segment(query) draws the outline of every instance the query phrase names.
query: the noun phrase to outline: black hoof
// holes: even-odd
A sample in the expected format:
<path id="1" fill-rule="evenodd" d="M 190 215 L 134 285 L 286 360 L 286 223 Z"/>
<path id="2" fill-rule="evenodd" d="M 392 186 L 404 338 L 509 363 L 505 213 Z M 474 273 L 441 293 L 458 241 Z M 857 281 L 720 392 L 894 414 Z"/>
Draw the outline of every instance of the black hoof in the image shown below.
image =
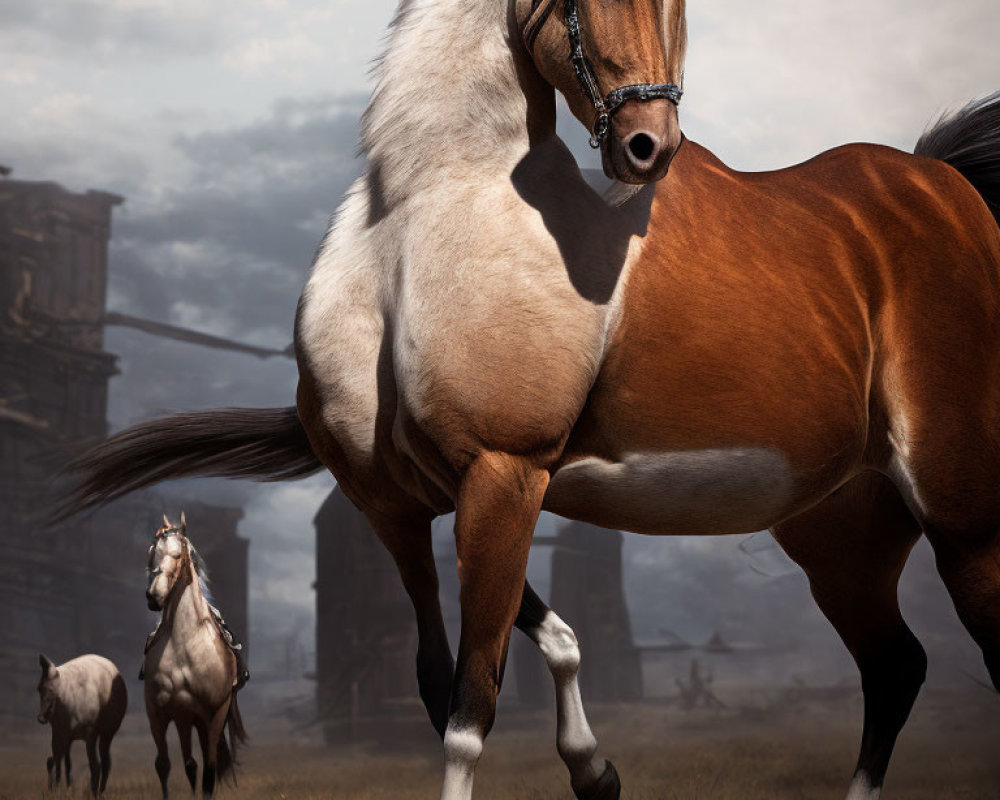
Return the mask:
<path id="1" fill-rule="evenodd" d="M 589 786 L 574 792 L 578 800 L 619 800 L 621 792 L 621 782 L 616 769 L 612 763 L 606 760 L 606 767 L 599 779 Z"/>

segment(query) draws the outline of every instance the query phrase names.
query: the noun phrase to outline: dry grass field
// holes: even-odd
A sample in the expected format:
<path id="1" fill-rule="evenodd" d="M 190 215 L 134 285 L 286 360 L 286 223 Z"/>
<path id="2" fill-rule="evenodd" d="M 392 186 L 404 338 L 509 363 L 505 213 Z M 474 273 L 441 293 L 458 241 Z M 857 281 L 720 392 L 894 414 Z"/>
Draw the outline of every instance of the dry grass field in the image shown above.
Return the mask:
<path id="1" fill-rule="evenodd" d="M 798 705 L 784 709 L 745 706 L 740 710 L 686 712 L 653 704 L 592 709 L 594 725 L 605 754 L 617 763 L 628 800 L 842 800 L 853 765 L 860 724 L 860 698 L 853 696 L 840 701 Z M 226 788 L 217 796 L 255 800 L 388 800 L 437 797 L 440 755 L 434 736 L 405 734 L 398 746 L 372 744 L 344 749 L 327 749 L 318 744 L 316 731 L 298 731 L 279 721 L 247 717 L 254 743 L 243 752 L 238 789 Z M 925 694 L 901 739 L 883 800 L 997 800 L 1000 796 L 1000 700 L 982 691 L 960 696 Z M 495 800 L 572 800 L 565 772 L 554 750 L 554 720 L 549 716 L 507 714 L 501 716 L 477 775 L 478 796 Z M 46 731 L 27 719 L 22 730 L 7 730 L 0 742 L 0 800 L 69 796 L 64 792 L 45 793 Z M 160 797 L 152 765 L 153 750 L 141 716 L 131 715 L 117 743 L 108 800 Z M 74 753 L 75 796 L 82 796 L 87 779 L 86 758 L 79 742 Z M 177 753 L 170 783 L 175 798 L 189 796 Z"/>

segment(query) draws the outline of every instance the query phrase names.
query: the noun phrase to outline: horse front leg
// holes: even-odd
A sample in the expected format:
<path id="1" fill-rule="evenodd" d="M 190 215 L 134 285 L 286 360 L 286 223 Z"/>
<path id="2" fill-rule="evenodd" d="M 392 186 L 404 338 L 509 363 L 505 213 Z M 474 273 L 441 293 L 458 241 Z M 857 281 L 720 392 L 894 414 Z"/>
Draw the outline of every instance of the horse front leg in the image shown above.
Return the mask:
<path id="1" fill-rule="evenodd" d="M 168 781 L 170 770 L 169 752 L 166 740 L 166 731 L 169 721 L 161 717 L 151 704 L 147 702 L 147 712 L 150 725 L 150 729 L 157 753 L 155 761 L 155 769 L 161 785 L 162 797 L 166 800 L 168 796 Z"/>
<path id="2" fill-rule="evenodd" d="M 392 555 L 414 608 L 418 630 L 417 675 L 420 695 L 432 723 L 440 736 L 444 738 L 448 719 L 449 701 L 454 671 L 454 661 L 448 641 L 440 605 L 438 579 L 432 546 L 430 518 L 423 511 L 406 519 L 387 518 L 369 511 L 367 517 L 380 540 Z"/>
<path id="3" fill-rule="evenodd" d="M 581 657 L 578 641 L 572 629 L 540 599 L 529 584 L 525 581 L 520 608 L 515 625 L 537 645 L 542 653 L 555 683 L 557 712 L 557 749 L 570 774 L 571 785 L 578 800 L 618 800 L 622 788 L 615 766 L 609 761 L 596 757 L 597 741 L 588 723 L 582 701 L 578 680 Z"/>
<path id="4" fill-rule="evenodd" d="M 444 742 L 445 770 L 441 800 L 471 800 L 474 771 L 495 716 L 496 700 L 501 684 L 511 629 L 520 605 L 531 538 L 548 482 L 548 473 L 524 459 L 494 452 L 479 456 L 466 471 L 458 495 L 455 530 L 461 587 L 461 639 Z"/>
<path id="5" fill-rule="evenodd" d="M 53 726 L 51 741 L 51 755 L 47 760 L 46 764 L 49 790 L 60 783 L 61 776 L 61 767 L 64 756 L 65 745 Z"/>

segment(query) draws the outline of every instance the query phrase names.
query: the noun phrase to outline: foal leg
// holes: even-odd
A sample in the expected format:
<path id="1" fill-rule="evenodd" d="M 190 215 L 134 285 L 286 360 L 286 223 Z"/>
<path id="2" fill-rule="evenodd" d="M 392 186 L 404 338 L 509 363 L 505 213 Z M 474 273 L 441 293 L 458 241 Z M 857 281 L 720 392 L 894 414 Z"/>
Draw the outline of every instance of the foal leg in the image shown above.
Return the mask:
<path id="1" fill-rule="evenodd" d="M 72 741 L 66 741 L 64 748 L 64 754 L 65 776 L 66 785 L 68 788 L 72 786 L 71 777 L 71 760 L 70 753 L 72 745 Z M 57 768 L 57 783 L 58 781 L 58 766 Z"/>
<path id="2" fill-rule="evenodd" d="M 432 723 L 440 736 L 444 737 L 448 720 L 449 701 L 454 671 L 454 662 L 448 641 L 441 610 L 438 589 L 438 579 L 432 546 L 430 519 L 422 511 L 415 518 L 405 522 L 368 513 L 368 519 L 379 538 L 394 558 L 404 586 L 413 604 L 418 628 L 417 675 L 420 695 Z"/>
<path id="3" fill-rule="evenodd" d="M 180 743 L 185 772 L 193 794 L 196 790 L 198 765 L 192 755 L 192 726 L 190 721 L 175 722 Z"/>
<path id="4" fill-rule="evenodd" d="M 51 751 L 52 755 L 47 760 L 46 765 L 48 777 L 48 787 L 51 791 L 52 787 L 59 784 L 61 777 L 61 769 L 63 758 L 69 754 L 65 744 L 53 728 L 51 740 Z"/>
<path id="5" fill-rule="evenodd" d="M 100 775 L 101 769 L 97 751 L 97 735 L 94 731 L 87 735 L 85 742 L 90 776 L 91 795 L 95 798 L 97 797 L 100 783 Z"/>
<path id="6" fill-rule="evenodd" d="M 511 629 L 520 605 L 531 538 L 548 481 L 548 473 L 517 457 L 493 452 L 479 456 L 468 468 L 459 491 L 455 529 L 461 588 L 461 636 L 447 728 L 444 739 L 445 769 L 441 800 L 471 800 L 475 767 L 482 752 L 485 738 L 494 723 L 497 695 L 500 688 Z"/>
<path id="7" fill-rule="evenodd" d="M 101 770 L 100 791 L 102 794 L 106 789 L 112 763 L 110 749 L 113 734 L 105 734 L 99 738 L 99 750 Z"/>
<path id="8" fill-rule="evenodd" d="M 872 472 L 860 475 L 817 506 L 774 528 L 774 535 L 787 553 L 805 569 L 818 605 L 837 630 L 859 667 L 864 697 L 864 725 L 861 748 L 848 800 L 877 800 L 897 736 L 906 721 L 926 674 L 926 654 L 900 615 L 896 585 L 906 560 L 921 531 L 889 480 Z"/>
<path id="9" fill-rule="evenodd" d="M 596 758 L 597 741 L 590 728 L 584 710 L 577 677 L 580 664 L 580 648 L 573 630 L 540 599 L 529 584 L 525 581 L 520 608 L 515 625 L 539 647 L 555 682 L 557 710 L 557 749 L 569 771 L 573 790 L 579 800 L 617 800 L 620 794 L 620 781 L 612 762 Z"/>

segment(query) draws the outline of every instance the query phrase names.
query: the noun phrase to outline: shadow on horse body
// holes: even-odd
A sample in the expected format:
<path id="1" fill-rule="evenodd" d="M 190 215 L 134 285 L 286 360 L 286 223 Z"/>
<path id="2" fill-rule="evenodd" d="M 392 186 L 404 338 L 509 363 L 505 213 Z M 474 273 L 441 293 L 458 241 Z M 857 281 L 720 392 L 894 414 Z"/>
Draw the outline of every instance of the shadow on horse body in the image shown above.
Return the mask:
<path id="1" fill-rule="evenodd" d="M 445 0 L 402 6 L 364 122 L 363 142 L 373 170 L 349 192 L 318 253 L 295 323 L 300 378 L 296 408 L 199 412 L 136 426 L 103 443 L 78 464 L 87 474 L 72 507 L 83 508 L 166 478 L 201 474 L 281 480 L 327 466 L 391 551 L 417 614 L 419 689 L 446 751 L 443 800 L 470 799 L 474 768 L 493 722 L 511 628 L 520 627 L 541 647 L 557 684 L 558 746 L 578 798 L 609 800 L 620 793 L 614 768 L 598 756 L 575 681 L 580 655 L 573 632 L 525 585 L 525 565 L 539 510 L 645 534 L 717 534 L 769 529 L 809 576 L 816 599 L 858 661 L 865 693 L 865 728 L 851 800 L 877 798 L 896 737 L 924 676 L 925 655 L 899 614 L 895 585 L 913 541 L 926 532 L 963 621 L 983 650 L 994 683 L 1000 685 L 1000 445 L 1000 228 L 990 209 L 1000 205 L 1000 97 L 974 104 L 924 137 L 915 156 L 871 144 L 841 147 L 794 168 L 761 174 L 736 173 L 694 142 L 682 145 L 676 110 L 686 44 L 683 1 Z M 587 188 L 569 151 L 555 135 L 555 88 L 594 137 L 609 177 L 643 187 L 617 208 Z M 444 636 L 430 536 L 431 518 L 455 509 L 463 627 L 456 662 Z"/>
<path id="2" fill-rule="evenodd" d="M 150 609 L 162 611 L 161 619 L 148 644 L 143 664 L 144 698 L 151 731 L 157 750 L 155 766 L 164 794 L 167 798 L 170 767 L 166 737 L 167 726 L 173 721 L 179 737 L 186 776 L 194 792 L 198 766 L 192 754 L 192 730 L 197 731 L 202 751 L 202 792 L 207 798 L 213 794 L 217 780 L 235 779 L 235 750 L 237 741 L 247 741 L 237 703 L 237 659 L 218 629 L 205 594 L 205 571 L 195 550 L 186 536 L 186 526 L 182 515 L 181 525 L 173 525 L 164 517 L 165 526 L 158 531 L 149 552 L 147 598 Z M 228 743 L 224 732 L 228 724 L 230 736 Z"/>

